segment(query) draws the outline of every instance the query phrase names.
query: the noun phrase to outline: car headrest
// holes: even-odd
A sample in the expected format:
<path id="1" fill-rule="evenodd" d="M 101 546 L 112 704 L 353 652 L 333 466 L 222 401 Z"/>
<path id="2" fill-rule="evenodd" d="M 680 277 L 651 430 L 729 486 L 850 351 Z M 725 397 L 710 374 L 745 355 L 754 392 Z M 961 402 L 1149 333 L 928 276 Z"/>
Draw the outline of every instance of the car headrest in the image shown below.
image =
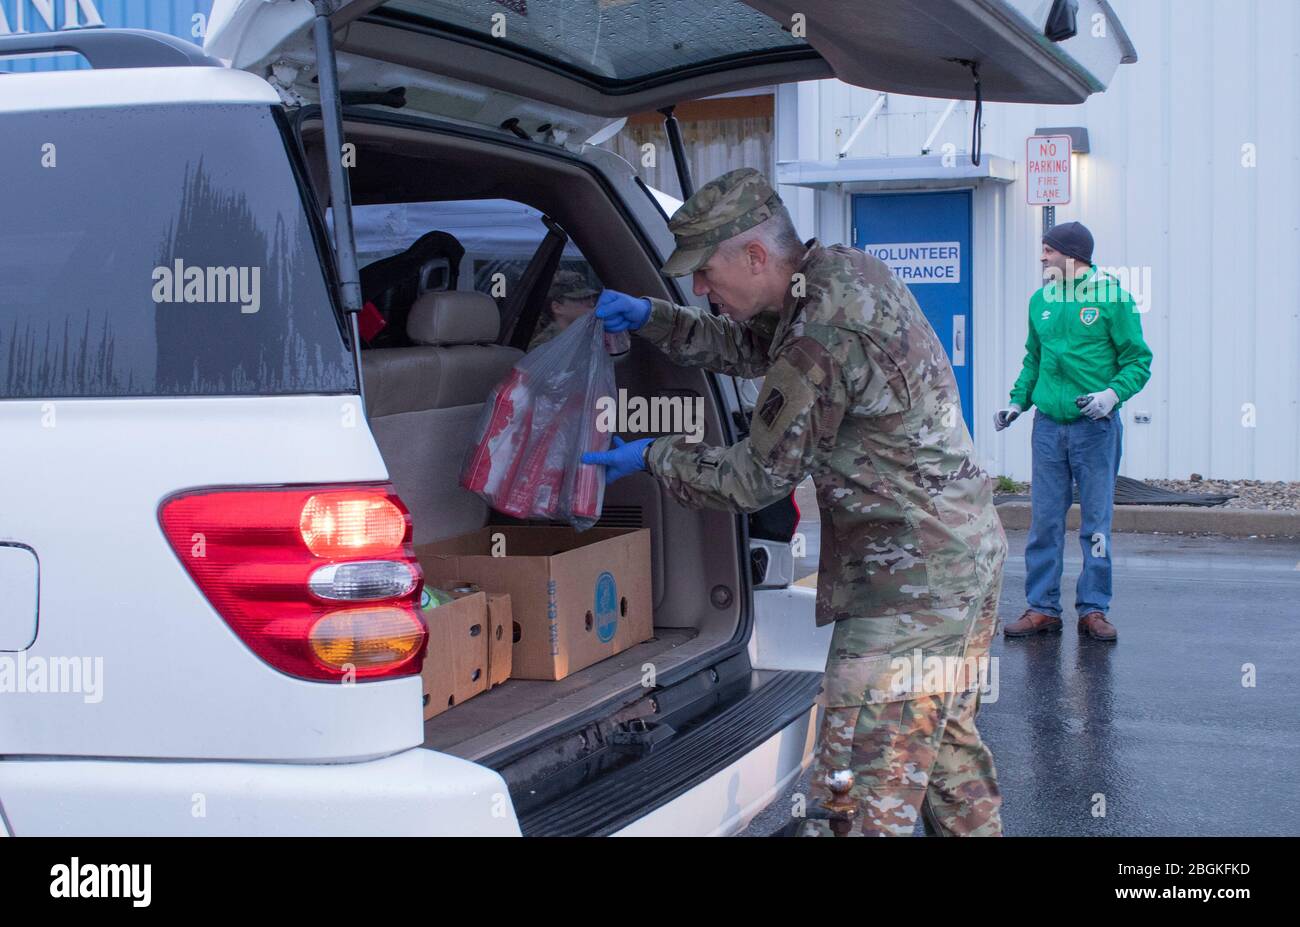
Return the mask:
<path id="1" fill-rule="evenodd" d="M 500 315 L 495 301 L 485 293 L 461 291 L 426 291 L 417 298 L 411 307 L 406 326 L 407 335 L 414 343 L 426 345 L 453 345 L 495 343 L 500 327 Z"/>

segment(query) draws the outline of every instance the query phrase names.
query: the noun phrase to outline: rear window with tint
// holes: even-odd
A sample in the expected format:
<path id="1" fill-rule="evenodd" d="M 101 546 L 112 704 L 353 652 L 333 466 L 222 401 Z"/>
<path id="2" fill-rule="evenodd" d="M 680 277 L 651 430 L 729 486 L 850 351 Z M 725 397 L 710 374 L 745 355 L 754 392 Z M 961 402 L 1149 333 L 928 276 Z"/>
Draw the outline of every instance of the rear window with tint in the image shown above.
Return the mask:
<path id="1" fill-rule="evenodd" d="M 749 63 L 764 56 L 816 56 L 805 38 L 795 38 L 780 22 L 738 0 L 567 0 L 563 2 L 529 2 L 525 0 L 387 0 L 368 16 L 370 20 L 405 27 L 432 27 L 519 52 L 606 86 L 668 76 L 675 72 L 741 59 Z"/>
<path id="2" fill-rule="evenodd" d="M 356 375 L 340 314 L 332 301 L 322 265 L 321 230 L 309 221 L 287 150 L 281 120 L 271 108 L 247 105 L 171 105 L 26 113 L 6 116 L 0 155 L 0 394 L 3 398 L 255 395 L 357 391 Z"/>

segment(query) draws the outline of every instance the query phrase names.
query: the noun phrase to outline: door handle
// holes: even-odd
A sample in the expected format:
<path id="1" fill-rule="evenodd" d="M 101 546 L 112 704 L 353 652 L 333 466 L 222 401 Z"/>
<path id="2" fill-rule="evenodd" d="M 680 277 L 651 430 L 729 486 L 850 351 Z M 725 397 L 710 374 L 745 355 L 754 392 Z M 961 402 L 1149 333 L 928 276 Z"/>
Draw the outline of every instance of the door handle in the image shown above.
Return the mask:
<path id="1" fill-rule="evenodd" d="M 966 315 L 953 315 L 953 342 L 951 360 L 954 367 L 965 366 L 966 362 L 965 355 Z"/>

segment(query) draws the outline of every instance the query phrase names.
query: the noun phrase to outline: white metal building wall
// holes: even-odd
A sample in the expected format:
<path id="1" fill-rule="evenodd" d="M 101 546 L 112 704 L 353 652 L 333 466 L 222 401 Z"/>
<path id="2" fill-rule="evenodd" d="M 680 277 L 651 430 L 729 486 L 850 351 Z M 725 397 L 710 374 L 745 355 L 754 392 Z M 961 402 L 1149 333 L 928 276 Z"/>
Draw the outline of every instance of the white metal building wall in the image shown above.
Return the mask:
<path id="1" fill-rule="evenodd" d="M 981 181 L 974 196 L 973 392 L 977 450 L 991 471 L 1025 479 L 1029 474 L 1029 422 L 1023 421 L 996 435 L 989 423 L 1019 371 L 1027 325 L 1027 299 L 1039 285 L 1040 209 L 1025 206 L 1024 141 L 1039 126 L 1086 126 L 1092 153 L 1076 156 L 1072 204 L 1057 209 L 1057 222 L 1081 220 L 1095 233 L 1097 264 L 1151 269 L 1142 327 L 1155 356 L 1148 386 L 1125 406 L 1124 474 L 1137 477 L 1185 477 L 1194 471 L 1215 478 L 1300 479 L 1300 113 L 1300 3 L 1288 0 L 1112 0 L 1139 53 L 1139 63 L 1121 66 L 1109 90 L 1076 107 L 985 104 L 983 153 L 1016 160 L 1019 180 L 1010 185 Z M 781 88 L 777 102 L 777 158 L 781 160 L 832 160 L 877 95 L 831 80 Z M 947 102 L 890 95 L 886 108 L 854 145 L 848 156 L 915 156 Z M 782 186 L 802 233 L 829 241 L 849 241 L 849 187 L 816 191 Z M 936 152 L 948 141 L 964 154 L 970 140 L 970 104 L 960 102 L 933 145 Z M 1150 412 L 1151 424 L 1133 424 L 1134 412 Z M 1255 167 L 1244 163 L 1252 144 Z"/>

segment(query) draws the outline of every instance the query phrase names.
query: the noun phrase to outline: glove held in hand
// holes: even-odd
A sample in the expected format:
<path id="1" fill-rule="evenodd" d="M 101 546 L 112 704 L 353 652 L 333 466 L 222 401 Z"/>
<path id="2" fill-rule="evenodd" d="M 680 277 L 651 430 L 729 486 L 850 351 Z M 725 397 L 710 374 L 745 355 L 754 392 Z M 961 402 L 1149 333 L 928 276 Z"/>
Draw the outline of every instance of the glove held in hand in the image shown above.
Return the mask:
<path id="1" fill-rule="evenodd" d="M 643 327 L 650 314 L 651 308 L 649 300 L 644 298 L 635 298 L 621 292 L 607 289 L 602 292 L 598 300 L 595 315 L 603 321 L 605 332 L 635 331 Z"/>

